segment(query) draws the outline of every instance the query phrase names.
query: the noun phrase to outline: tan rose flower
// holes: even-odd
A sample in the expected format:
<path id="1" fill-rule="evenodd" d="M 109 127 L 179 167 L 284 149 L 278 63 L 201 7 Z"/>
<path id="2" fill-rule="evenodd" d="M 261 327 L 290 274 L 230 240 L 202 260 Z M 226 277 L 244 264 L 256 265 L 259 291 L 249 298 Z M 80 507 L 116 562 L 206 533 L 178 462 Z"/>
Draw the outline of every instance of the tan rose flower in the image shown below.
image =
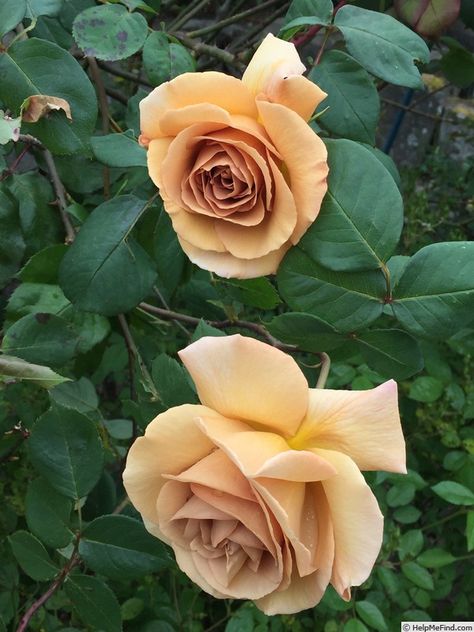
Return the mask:
<path id="1" fill-rule="evenodd" d="M 327 188 L 327 153 L 323 143 L 306 122 L 326 94 L 301 74 L 305 69 L 293 45 L 268 35 L 254 55 L 241 80 L 218 72 L 187 73 L 157 87 L 140 104 L 142 133 L 139 141 L 148 148 L 148 169 L 153 182 L 157 185 L 183 249 L 193 262 L 224 277 L 250 278 L 275 273 L 282 258 L 292 244 L 296 244 L 317 216 Z"/>
<path id="2" fill-rule="evenodd" d="M 195 383 L 202 405 L 185 405 L 169 409 L 149 424 L 144 437 L 138 438 L 130 450 L 123 480 L 132 503 L 140 512 L 149 531 L 173 547 L 179 567 L 205 591 L 219 598 L 251 598 L 266 614 L 293 613 L 316 605 L 330 581 L 343 599 L 350 599 L 350 586 L 360 584 L 368 578 L 382 543 L 383 519 L 375 498 L 359 470 L 383 470 L 405 473 L 405 447 L 398 414 L 396 385 L 392 380 L 372 390 L 358 392 L 309 389 L 307 381 L 294 360 L 277 349 L 256 340 L 239 336 L 202 338 L 179 353 Z"/>

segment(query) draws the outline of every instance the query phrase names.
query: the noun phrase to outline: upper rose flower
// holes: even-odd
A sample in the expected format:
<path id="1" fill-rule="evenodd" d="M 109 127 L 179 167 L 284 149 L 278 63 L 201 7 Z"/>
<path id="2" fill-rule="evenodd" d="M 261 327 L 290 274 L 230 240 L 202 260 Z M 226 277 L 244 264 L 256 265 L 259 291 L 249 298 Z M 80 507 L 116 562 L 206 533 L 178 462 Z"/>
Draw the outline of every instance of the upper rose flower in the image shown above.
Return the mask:
<path id="1" fill-rule="evenodd" d="M 202 404 L 173 407 L 156 418 L 130 449 L 123 480 L 131 501 L 140 512 L 149 531 L 172 546 L 181 569 L 205 591 L 219 598 L 251 598 L 266 614 L 291 613 L 316 605 L 330 581 L 343 599 L 350 599 L 350 587 L 367 580 L 382 543 L 383 519 L 375 498 L 359 470 L 405 471 L 405 447 L 398 414 L 396 385 L 392 380 L 372 390 L 358 392 L 310 389 L 295 360 L 267 344 L 239 336 L 200 339 L 179 353 L 194 381 Z"/>
<path id="2" fill-rule="evenodd" d="M 140 143 L 148 148 L 148 169 L 153 182 L 157 185 L 182 247 L 193 262 L 224 277 L 251 278 L 275 272 L 286 251 L 299 240 L 317 216 L 327 188 L 327 153 L 323 143 L 306 122 L 326 95 L 313 83 L 301 75 L 305 68 L 292 44 L 268 35 L 254 55 L 241 80 L 218 72 L 187 73 L 157 87 L 140 103 L 141 119 Z"/>

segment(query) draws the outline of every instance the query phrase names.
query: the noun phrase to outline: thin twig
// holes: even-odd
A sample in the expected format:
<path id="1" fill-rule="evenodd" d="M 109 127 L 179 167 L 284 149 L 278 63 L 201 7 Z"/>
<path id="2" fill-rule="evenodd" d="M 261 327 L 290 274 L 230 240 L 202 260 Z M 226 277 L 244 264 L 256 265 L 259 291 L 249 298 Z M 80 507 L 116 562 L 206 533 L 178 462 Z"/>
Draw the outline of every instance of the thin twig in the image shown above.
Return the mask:
<path id="1" fill-rule="evenodd" d="M 135 385 L 135 364 L 138 354 L 138 350 L 132 336 L 126 319 L 123 314 L 119 314 L 118 319 L 123 335 L 126 344 L 128 356 L 129 382 L 130 394 L 130 398 L 132 401 L 136 401 L 137 395 Z M 132 444 L 137 436 L 137 425 L 135 417 L 134 415 L 132 418 Z"/>
<path id="2" fill-rule="evenodd" d="M 188 21 L 197 13 L 208 4 L 209 0 L 200 0 L 196 3 L 193 3 L 190 8 L 188 4 L 187 10 L 185 13 L 181 13 L 169 26 L 169 30 L 175 30 L 181 28 Z"/>
<path id="3" fill-rule="evenodd" d="M 318 379 L 316 384 L 316 388 L 319 389 L 324 388 L 329 374 L 331 363 L 330 358 L 328 354 L 324 352 L 320 352 L 321 362 L 320 375 L 319 373 Z"/>
<path id="4" fill-rule="evenodd" d="M 102 120 L 102 129 L 104 134 L 109 133 L 109 116 L 107 96 L 101 73 L 96 60 L 94 56 L 87 56 L 87 58 L 91 74 L 95 84 L 99 100 Z M 103 166 L 103 184 L 104 196 L 107 200 L 110 196 L 110 175 L 108 166 Z"/>
<path id="5" fill-rule="evenodd" d="M 98 60 L 96 60 L 97 65 L 103 70 L 111 74 L 124 79 L 133 83 L 140 84 L 149 87 L 153 87 L 151 83 L 147 80 L 130 72 L 124 70 L 116 67 L 109 63 Z"/>
<path id="6" fill-rule="evenodd" d="M 385 103 L 392 106 L 397 108 L 402 109 L 412 114 L 428 118 L 436 121 L 441 122 L 457 123 L 458 121 L 447 119 L 442 116 L 432 114 L 415 109 L 413 107 L 404 105 L 398 102 L 388 98 L 382 97 L 381 100 Z"/>
<path id="7" fill-rule="evenodd" d="M 67 210 L 66 192 L 58 173 L 53 157 L 50 151 L 46 147 L 43 151 L 44 158 L 50 175 L 54 190 L 56 194 L 62 220 L 66 234 L 65 243 L 70 244 L 75 240 L 76 233 L 70 220 Z"/>
<path id="8" fill-rule="evenodd" d="M 153 289 L 157 297 L 160 301 L 165 309 L 170 310 L 170 308 L 167 302 L 158 288 L 158 287 L 154 286 Z M 185 333 L 188 338 L 190 337 L 190 333 L 186 327 L 178 320 L 174 320 L 173 322 Z"/>
<path id="9" fill-rule="evenodd" d="M 191 49 L 199 55 L 204 54 L 217 59 L 226 64 L 234 66 L 240 70 L 244 70 L 244 64 L 238 60 L 234 54 L 224 49 L 195 40 L 180 32 L 181 33 L 176 33 L 176 37 L 186 46 Z"/>

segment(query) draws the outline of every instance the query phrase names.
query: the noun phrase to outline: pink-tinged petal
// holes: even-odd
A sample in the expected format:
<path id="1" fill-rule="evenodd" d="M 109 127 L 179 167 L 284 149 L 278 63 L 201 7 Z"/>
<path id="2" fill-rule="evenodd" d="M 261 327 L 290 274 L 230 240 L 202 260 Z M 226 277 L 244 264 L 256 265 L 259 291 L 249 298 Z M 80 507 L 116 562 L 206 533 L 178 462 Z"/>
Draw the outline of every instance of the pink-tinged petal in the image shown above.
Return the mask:
<path id="1" fill-rule="evenodd" d="M 361 470 L 381 470 L 402 473 L 406 473 L 405 446 L 398 409 L 397 384 L 391 380 L 371 390 L 357 391 L 310 389 L 310 403 L 307 415 L 296 435 L 289 443 L 294 447 L 309 449 L 314 448 L 322 448 L 340 451 L 351 457 Z"/>
<path id="2" fill-rule="evenodd" d="M 185 348 L 179 354 L 195 383 L 201 402 L 226 417 L 240 419 L 280 432 L 285 436 L 292 436 L 300 424 L 306 412 L 308 403 L 308 387 L 306 379 L 293 358 L 277 349 L 254 339 L 237 335 L 217 338 L 213 337 L 202 338 Z"/>
<path id="3" fill-rule="evenodd" d="M 228 419 L 216 414 L 196 418 L 196 422 L 200 428 L 232 461 L 247 478 L 251 478 L 264 476 L 270 478 L 284 479 L 290 481 L 318 481 L 336 474 L 336 471 L 332 465 L 311 452 L 290 450 L 287 443 L 280 435 L 270 432 L 256 431 L 247 424 L 236 420 Z M 188 476 L 184 473 L 178 479 L 183 480 L 182 476 Z"/>
<path id="4" fill-rule="evenodd" d="M 221 277 L 226 278 L 247 279 L 260 277 L 276 273 L 279 265 L 284 256 L 290 247 L 289 243 L 274 251 L 262 257 L 251 260 L 240 259 L 226 252 L 217 252 L 209 251 L 196 247 L 184 238 L 178 237 L 183 250 L 187 255 L 190 260 L 204 270 L 211 270 Z"/>
<path id="5" fill-rule="evenodd" d="M 126 491 L 137 510 L 150 522 L 157 523 L 156 503 L 160 490 L 167 481 L 162 474 L 177 474 L 211 452 L 215 446 L 198 428 L 194 420 L 198 416 L 214 412 L 199 405 L 184 405 L 172 408 L 158 416 L 148 425 L 144 436 L 137 439 L 129 450 L 123 480 Z"/>
<path id="6" fill-rule="evenodd" d="M 295 111 L 307 121 L 317 106 L 327 95 L 309 80 L 301 76 L 305 69 L 296 49 L 292 43 L 281 40 L 269 33 L 256 51 L 242 77 L 242 81 L 255 96 L 263 94 L 269 101 L 281 104 Z"/>
<path id="7" fill-rule="evenodd" d="M 231 114 L 238 114 L 256 118 L 255 102 L 252 95 L 243 83 L 239 79 L 217 72 L 204 72 L 202 73 L 185 73 L 157 87 L 144 99 L 140 102 L 141 124 L 141 129 L 143 136 L 150 140 L 171 134 L 162 131 L 161 125 L 162 119 L 167 112 L 199 104 L 207 104 L 216 106 Z"/>
<path id="8" fill-rule="evenodd" d="M 291 240 L 293 244 L 297 243 L 318 215 L 322 201 L 327 190 L 327 176 L 328 172 L 326 147 L 322 141 L 312 129 L 293 111 L 281 105 L 258 100 L 258 107 L 262 122 L 271 140 L 281 155 L 286 167 L 290 181 L 289 185 L 294 197 L 298 218 Z"/>
<path id="9" fill-rule="evenodd" d="M 334 532 L 335 548 L 335 557 L 331 583 L 343 599 L 350 600 L 350 587 L 362 584 L 370 574 L 381 547 L 383 536 L 383 518 L 376 499 L 356 465 L 349 457 L 341 453 L 329 450 L 315 449 L 314 452 L 332 463 L 339 473 L 335 476 L 321 482 L 327 498 Z"/>

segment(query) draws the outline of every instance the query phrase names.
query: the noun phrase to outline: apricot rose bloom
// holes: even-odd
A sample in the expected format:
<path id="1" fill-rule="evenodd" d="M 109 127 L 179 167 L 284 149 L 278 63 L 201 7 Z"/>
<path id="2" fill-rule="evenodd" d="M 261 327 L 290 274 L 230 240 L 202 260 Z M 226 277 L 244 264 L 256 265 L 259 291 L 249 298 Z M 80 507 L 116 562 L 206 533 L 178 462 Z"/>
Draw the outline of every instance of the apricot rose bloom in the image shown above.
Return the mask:
<path id="1" fill-rule="evenodd" d="M 366 392 L 311 389 L 294 359 L 280 351 L 255 339 L 238 336 L 202 338 L 179 353 L 193 379 L 202 405 L 181 405 L 162 413 L 148 425 L 144 436 L 136 440 L 129 452 L 124 477 L 124 485 L 133 504 L 142 515 L 148 531 L 173 547 L 179 567 L 201 588 L 215 597 L 252 599 L 267 614 L 293 613 L 316 605 L 330 582 L 344 599 L 350 599 L 350 588 L 367 580 L 382 544 L 383 519 L 376 500 L 359 470 L 382 470 L 405 473 L 405 449 L 397 405 L 397 386 L 392 380 Z"/>
<path id="2" fill-rule="evenodd" d="M 224 277 L 249 278 L 274 273 L 287 250 L 299 241 L 318 214 L 327 188 L 327 153 L 323 143 L 307 123 L 317 106 L 327 95 L 302 75 L 305 69 L 293 44 L 268 35 L 255 53 L 241 80 L 218 72 L 186 73 L 157 87 L 140 103 L 141 119 L 141 145 L 148 147 L 148 168 L 151 179 L 157 186 L 183 249 L 193 262 Z"/>

